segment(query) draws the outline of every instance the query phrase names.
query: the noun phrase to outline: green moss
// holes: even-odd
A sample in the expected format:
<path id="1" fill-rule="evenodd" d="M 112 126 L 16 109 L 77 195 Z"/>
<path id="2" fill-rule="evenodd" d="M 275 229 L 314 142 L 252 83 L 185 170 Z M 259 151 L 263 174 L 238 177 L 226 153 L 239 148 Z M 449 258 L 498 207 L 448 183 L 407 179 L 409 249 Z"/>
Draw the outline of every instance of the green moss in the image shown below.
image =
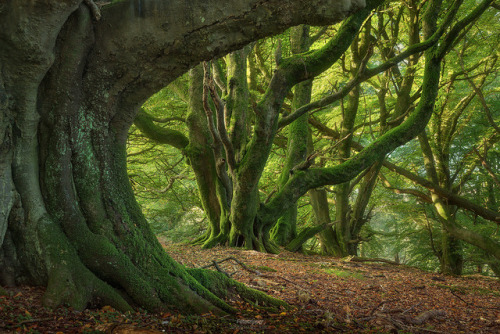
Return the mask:
<path id="1" fill-rule="evenodd" d="M 164 144 L 170 145 L 179 149 L 184 149 L 189 143 L 188 138 L 184 134 L 179 131 L 174 130 L 162 127 L 155 124 L 151 115 L 147 114 L 143 109 L 142 111 L 138 113 L 134 121 L 134 123 L 141 131 L 145 136 L 154 141 L 159 143 Z"/>
<path id="2" fill-rule="evenodd" d="M 219 272 L 201 269 L 188 269 L 188 272 L 200 283 L 216 295 L 222 298 L 227 298 L 228 293 L 234 292 L 244 300 L 252 304 L 257 307 L 262 308 L 269 307 L 274 308 L 283 307 L 287 308 L 288 304 L 280 300 L 267 295 L 260 291 L 249 288 L 242 283 L 232 279 Z"/>
<path id="3" fill-rule="evenodd" d="M 228 279 L 223 273 L 212 271 L 200 269 L 189 269 L 188 272 L 192 276 L 201 284 L 213 293 L 220 298 L 226 298 L 228 294 L 228 283 L 227 281 Z"/>

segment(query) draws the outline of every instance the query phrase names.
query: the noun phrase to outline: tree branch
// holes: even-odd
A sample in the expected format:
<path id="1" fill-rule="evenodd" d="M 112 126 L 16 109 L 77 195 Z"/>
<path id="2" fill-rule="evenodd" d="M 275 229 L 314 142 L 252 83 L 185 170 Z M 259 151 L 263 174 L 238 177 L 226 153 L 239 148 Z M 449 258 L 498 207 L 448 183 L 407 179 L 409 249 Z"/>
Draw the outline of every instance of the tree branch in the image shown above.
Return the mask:
<path id="1" fill-rule="evenodd" d="M 209 86 L 211 80 L 209 72 L 208 64 L 205 62 L 203 65 L 204 69 L 203 100 L 203 105 L 205 113 L 207 117 L 207 121 L 210 132 L 214 141 L 213 146 L 213 150 L 216 161 L 216 170 L 218 177 L 222 184 L 226 192 L 226 204 L 229 208 L 232 198 L 232 184 L 230 179 L 225 168 L 226 162 L 222 155 L 221 149 L 223 146 L 222 141 L 220 135 L 218 131 L 215 127 L 215 124 L 213 116 L 213 112 L 209 105 L 208 98 L 209 90 L 210 90 Z"/>
<path id="2" fill-rule="evenodd" d="M 101 19 L 101 14 L 100 9 L 93 0 L 83 0 L 83 1 L 89 8 L 95 20 L 98 21 Z"/>
<path id="3" fill-rule="evenodd" d="M 487 209 L 451 192 L 440 187 L 428 180 L 413 173 L 384 159 L 383 166 L 392 171 L 407 178 L 408 179 L 428 189 L 445 198 L 451 204 L 453 204 L 470 211 L 490 221 L 500 224 L 500 213 Z M 340 139 L 340 134 L 334 130 L 327 127 L 313 118 L 309 119 L 310 124 L 327 135 L 332 137 L 334 139 Z M 357 142 L 353 141 L 352 146 L 355 150 L 360 151 L 366 148 Z"/>
<path id="4" fill-rule="evenodd" d="M 221 144 L 222 144 L 225 150 L 228 165 L 230 174 L 232 175 L 236 167 L 236 163 L 233 145 L 232 144 L 228 136 L 226 127 L 224 119 L 225 111 L 225 104 L 219 96 L 216 91 L 215 85 L 213 80 L 209 72 L 208 65 L 204 64 L 205 76 L 207 85 L 212 99 L 216 108 L 216 115 L 217 129 Z"/>
<path id="5" fill-rule="evenodd" d="M 423 201 L 424 202 L 430 204 L 432 204 L 432 199 L 426 194 L 422 192 L 415 189 L 404 189 L 393 187 L 389 181 L 381 174 L 379 176 L 383 182 L 383 185 L 385 188 L 390 190 L 397 194 L 409 194 L 413 196 L 417 197 Z"/>
<path id="6" fill-rule="evenodd" d="M 495 130 L 499 135 L 500 133 L 500 128 L 495 122 L 492 116 L 492 114 L 486 102 L 486 100 L 480 88 L 476 86 L 472 79 L 468 76 L 468 72 L 465 69 L 462 56 L 461 58 L 460 56 L 460 64 L 464 73 L 465 78 L 476 94 L 478 96 L 479 100 L 483 107 L 487 117 L 487 119 L 490 124 Z M 497 56 L 495 54 L 494 58 L 493 63 L 491 67 L 493 68 L 497 60 Z"/>
<path id="7" fill-rule="evenodd" d="M 215 82 L 221 91 L 223 96 L 227 94 L 227 81 L 220 63 L 221 60 L 217 59 L 215 59 L 211 61 L 212 66 L 213 78 Z"/>
<path id="8" fill-rule="evenodd" d="M 500 181 L 498 177 L 493 171 L 487 162 L 485 157 L 483 157 L 477 149 L 478 148 L 474 148 L 474 151 L 479 158 L 483 167 L 485 168 L 492 178 L 499 188 L 500 190 Z"/>
<path id="9" fill-rule="evenodd" d="M 371 68 L 366 68 L 366 66 L 360 66 L 360 69 L 354 78 L 348 82 L 337 92 L 324 98 L 301 107 L 291 114 L 280 119 L 278 127 L 281 128 L 289 124 L 310 110 L 322 108 L 339 100 L 346 96 L 350 91 L 360 83 L 367 80 L 376 75 L 389 69 L 409 57 L 415 54 L 420 53 L 435 45 L 444 31 L 444 29 L 441 29 L 434 34 L 426 41 L 412 45 L 398 55 L 393 57 L 377 67 Z M 366 65 L 368 58 L 363 62 Z"/>
<path id="10" fill-rule="evenodd" d="M 154 124 L 153 122 L 154 118 L 148 114 L 143 109 L 139 112 L 134 120 L 134 123 L 141 132 L 148 138 L 154 141 L 162 144 L 166 144 L 172 146 L 181 150 L 185 148 L 189 143 L 189 139 L 182 133 L 178 131 L 161 127 Z"/>
<path id="11" fill-rule="evenodd" d="M 461 20 L 456 23 L 450 30 L 450 31 L 446 36 L 439 48 L 436 54 L 440 57 L 444 57 L 454 44 L 458 38 L 461 31 L 480 17 L 482 13 L 490 7 L 494 0 L 485 0 L 465 17 Z M 460 5 L 454 7 L 450 12 L 457 10 Z M 457 3 L 461 3 L 463 1 L 457 1 Z"/>

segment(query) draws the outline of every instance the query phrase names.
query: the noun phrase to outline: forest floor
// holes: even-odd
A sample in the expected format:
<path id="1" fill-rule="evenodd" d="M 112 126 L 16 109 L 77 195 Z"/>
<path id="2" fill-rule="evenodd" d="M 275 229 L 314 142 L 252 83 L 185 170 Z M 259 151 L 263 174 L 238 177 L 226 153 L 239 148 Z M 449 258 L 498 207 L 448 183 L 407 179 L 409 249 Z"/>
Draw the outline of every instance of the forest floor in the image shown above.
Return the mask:
<path id="1" fill-rule="evenodd" d="M 453 277 L 424 272 L 418 269 L 381 263 L 361 263 L 330 257 L 305 255 L 283 251 L 277 255 L 220 247 L 208 250 L 188 245 L 165 245 L 172 257 L 189 267 L 203 267 L 216 261 L 224 272 L 234 273 L 233 278 L 290 304 L 291 308 L 271 311 L 256 308 L 238 299 L 229 301 L 239 312 L 235 315 L 222 317 L 209 314 L 198 316 L 184 316 L 170 313 L 152 314 L 141 312 L 122 314 L 109 307 L 81 312 L 65 308 L 49 311 L 40 306 L 43 289 L 29 287 L 7 288 L 8 295 L 0 297 L 0 333 L 142 333 L 330 333 L 334 332 L 355 333 L 500 333 L 500 284 L 498 280 L 477 275 L 464 277 Z M 244 264 L 247 269 L 233 260 L 221 261 L 228 258 L 234 258 Z"/>

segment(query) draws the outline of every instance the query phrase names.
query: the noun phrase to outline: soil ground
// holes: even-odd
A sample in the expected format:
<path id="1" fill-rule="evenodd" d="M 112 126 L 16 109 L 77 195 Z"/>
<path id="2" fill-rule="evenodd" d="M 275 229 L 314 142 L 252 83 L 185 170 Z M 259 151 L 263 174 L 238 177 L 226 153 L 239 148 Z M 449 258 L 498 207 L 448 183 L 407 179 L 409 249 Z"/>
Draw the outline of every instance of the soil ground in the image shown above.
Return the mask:
<path id="1" fill-rule="evenodd" d="M 41 307 L 42 288 L 26 287 L 6 288 L 7 295 L 0 296 L 0 333 L 172 333 L 373 333 L 500 333 L 500 282 L 496 279 L 481 276 L 453 277 L 424 272 L 415 268 L 379 263 L 361 263 L 331 257 L 315 256 L 286 252 L 275 255 L 222 247 L 206 250 L 196 246 L 175 244 L 164 246 L 172 257 L 189 267 L 202 267 L 217 262 L 221 270 L 231 274 L 235 279 L 285 301 L 291 305 L 290 309 L 266 310 L 248 304 L 237 298 L 229 301 L 239 312 L 235 315 L 220 317 L 210 314 L 198 316 L 184 316 L 174 313 L 152 314 L 144 312 L 122 314 L 109 307 L 78 312 L 62 307 L 52 311 Z M 246 269 L 233 259 L 220 263 L 226 258 L 234 258 L 245 265 Z"/>

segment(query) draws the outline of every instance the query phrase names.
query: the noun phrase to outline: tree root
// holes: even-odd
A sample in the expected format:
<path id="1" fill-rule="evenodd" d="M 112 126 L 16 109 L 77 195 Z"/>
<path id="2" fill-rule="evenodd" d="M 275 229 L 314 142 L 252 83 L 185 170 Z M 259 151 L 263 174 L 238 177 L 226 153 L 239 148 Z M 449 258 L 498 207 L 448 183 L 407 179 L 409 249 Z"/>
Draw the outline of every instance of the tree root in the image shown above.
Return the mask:
<path id="1" fill-rule="evenodd" d="M 220 272 L 224 274 L 228 277 L 230 277 L 235 274 L 233 273 L 231 274 L 227 273 L 220 268 L 219 264 L 231 260 L 236 262 L 237 263 L 246 270 L 252 273 L 256 274 L 260 276 L 262 274 L 258 271 L 254 270 L 250 268 L 244 263 L 233 257 L 228 257 L 228 258 L 218 261 L 213 260 L 211 264 L 201 267 L 201 269 L 205 269 L 210 267 L 213 266 Z"/>
<path id="2" fill-rule="evenodd" d="M 269 307 L 275 309 L 280 307 L 289 308 L 288 304 L 283 301 L 272 297 L 260 291 L 248 287 L 244 284 L 230 278 L 224 274 L 225 273 L 196 268 L 194 269 L 188 269 L 189 274 L 193 277 L 206 288 L 218 297 L 225 300 L 231 292 L 239 295 L 242 299 L 259 308 Z"/>
<path id="3" fill-rule="evenodd" d="M 215 246 L 224 244 L 228 239 L 228 237 L 221 232 L 220 234 L 215 237 L 210 237 L 207 239 L 205 241 L 202 246 L 202 248 L 207 249 L 209 249 L 215 247 Z"/>
<path id="4" fill-rule="evenodd" d="M 83 0 L 83 1 L 89 8 L 95 20 L 98 21 L 101 19 L 101 14 L 100 9 L 93 0 Z"/>

